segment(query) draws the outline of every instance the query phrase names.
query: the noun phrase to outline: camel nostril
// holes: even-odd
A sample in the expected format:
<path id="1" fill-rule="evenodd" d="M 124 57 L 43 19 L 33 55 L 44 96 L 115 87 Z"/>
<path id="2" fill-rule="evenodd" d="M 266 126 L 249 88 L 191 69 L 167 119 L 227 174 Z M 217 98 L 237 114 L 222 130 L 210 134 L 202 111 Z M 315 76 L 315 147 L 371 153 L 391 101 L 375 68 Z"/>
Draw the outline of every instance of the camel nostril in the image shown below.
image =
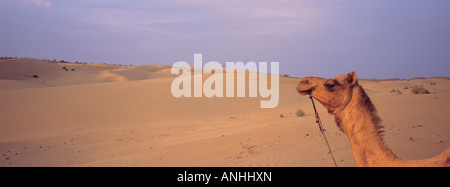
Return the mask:
<path id="1" fill-rule="evenodd" d="M 309 84 L 309 80 L 303 80 L 299 83 L 304 84 Z"/>

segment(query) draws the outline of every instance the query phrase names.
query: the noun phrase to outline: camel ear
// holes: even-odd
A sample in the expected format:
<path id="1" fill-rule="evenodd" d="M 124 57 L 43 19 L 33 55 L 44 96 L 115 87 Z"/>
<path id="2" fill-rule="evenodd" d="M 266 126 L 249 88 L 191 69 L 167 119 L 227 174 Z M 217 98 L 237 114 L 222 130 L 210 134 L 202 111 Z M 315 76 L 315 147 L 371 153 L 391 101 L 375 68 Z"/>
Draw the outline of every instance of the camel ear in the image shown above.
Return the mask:
<path id="1" fill-rule="evenodd" d="M 357 82 L 357 76 L 355 71 L 353 71 L 349 73 L 348 74 L 347 80 L 350 85 L 355 85 Z"/>

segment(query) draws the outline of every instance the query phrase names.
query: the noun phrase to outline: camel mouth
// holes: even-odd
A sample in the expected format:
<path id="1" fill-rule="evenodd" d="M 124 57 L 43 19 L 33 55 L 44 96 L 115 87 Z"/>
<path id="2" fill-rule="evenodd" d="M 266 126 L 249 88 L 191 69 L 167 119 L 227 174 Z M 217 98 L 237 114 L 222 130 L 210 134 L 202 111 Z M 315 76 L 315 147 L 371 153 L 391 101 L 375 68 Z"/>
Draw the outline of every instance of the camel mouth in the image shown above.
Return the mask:
<path id="1" fill-rule="evenodd" d="M 311 88 L 312 89 L 303 90 L 297 89 L 297 91 L 298 91 L 300 95 L 311 95 L 311 93 L 313 89 Z"/>

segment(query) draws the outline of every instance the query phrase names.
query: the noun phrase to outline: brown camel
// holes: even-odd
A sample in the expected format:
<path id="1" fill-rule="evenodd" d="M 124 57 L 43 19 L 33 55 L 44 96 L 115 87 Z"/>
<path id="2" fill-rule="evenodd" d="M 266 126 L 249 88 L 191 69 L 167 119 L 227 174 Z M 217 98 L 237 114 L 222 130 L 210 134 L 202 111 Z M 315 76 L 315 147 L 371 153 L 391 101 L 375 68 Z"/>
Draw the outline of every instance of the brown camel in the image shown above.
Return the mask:
<path id="1" fill-rule="evenodd" d="M 416 160 L 412 161 L 399 158 L 386 146 L 383 140 L 381 120 L 378 115 L 375 107 L 368 96 L 363 89 L 358 83 L 357 77 L 355 72 L 351 72 L 347 75 L 340 75 L 333 79 L 327 79 L 316 77 L 306 77 L 301 80 L 297 88 L 298 92 L 302 95 L 310 95 L 321 103 L 327 109 L 330 114 L 334 115 L 337 126 L 347 135 L 350 140 L 354 157 L 357 165 L 365 167 L 370 166 L 395 166 L 406 167 L 427 166 L 450 167 L 450 148 L 439 155 L 430 159 L 424 160 Z"/>

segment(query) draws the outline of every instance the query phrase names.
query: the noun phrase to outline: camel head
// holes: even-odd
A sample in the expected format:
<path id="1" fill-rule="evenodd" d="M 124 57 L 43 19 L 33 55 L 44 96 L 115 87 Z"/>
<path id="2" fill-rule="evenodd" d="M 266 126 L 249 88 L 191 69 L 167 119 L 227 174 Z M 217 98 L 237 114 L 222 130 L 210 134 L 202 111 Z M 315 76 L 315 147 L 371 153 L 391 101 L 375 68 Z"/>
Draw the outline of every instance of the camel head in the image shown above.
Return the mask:
<path id="1" fill-rule="evenodd" d="M 352 97 L 353 89 L 358 83 L 356 73 L 353 71 L 345 75 L 340 75 L 332 79 L 326 79 L 318 77 L 306 77 L 301 80 L 297 88 L 298 92 L 302 95 L 310 95 L 324 105 L 327 109 L 329 113 L 333 113 L 339 109 L 341 110 L 351 101 Z"/>

